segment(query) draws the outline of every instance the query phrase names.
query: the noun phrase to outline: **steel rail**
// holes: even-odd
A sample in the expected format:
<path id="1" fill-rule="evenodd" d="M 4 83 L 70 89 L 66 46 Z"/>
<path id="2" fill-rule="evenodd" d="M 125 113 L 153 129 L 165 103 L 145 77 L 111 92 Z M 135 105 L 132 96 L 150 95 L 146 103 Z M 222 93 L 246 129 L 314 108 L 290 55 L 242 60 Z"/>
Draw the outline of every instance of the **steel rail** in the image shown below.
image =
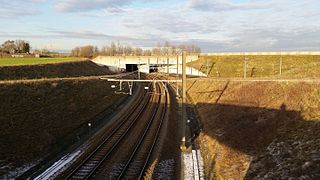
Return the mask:
<path id="1" fill-rule="evenodd" d="M 134 160 L 134 158 L 138 153 L 139 148 L 141 147 L 146 138 L 148 132 L 150 132 L 150 129 L 152 124 L 155 120 L 157 118 L 155 118 L 159 109 L 159 108 L 161 101 L 161 97 L 163 96 L 159 96 L 159 103 L 157 104 L 157 108 L 155 109 L 151 119 L 148 124 L 146 129 L 145 130 L 143 135 L 137 145 L 136 145 L 134 150 L 128 160 L 125 166 L 122 170 L 120 174 L 117 179 L 122 179 L 130 166 L 130 165 Z M 139 178 L 137 179 L 141 179 L 149 161 L 152 153 L 154 149 L 156 143 L 158 139 L 159 133 L 163 123 L 163 121 L 165 117 L 167 106 L 167 93 L 164 89 L 165 93 L 165 104 L 163 108 L 161 108 L 161 119 L 153 139 L 152 144 L 149 150 L 146 158 L 143 163 L 142 168 L 139 173 L 138 172 Z"/>
<path id="2" fill-rule="evenodd" d="M 135 106 L 131 112 L 126 115 L 122 122 L 117 125 L 116 127 L 106 139 L 96 148 L 95 149 L 89 156 L 68 175 L 65 179 L 72 179 L 72 177 L 82 168 L 80 167 L 84 167 L 86 163 L 90 161 L 99 150 L 113 137 L 127 121 L 126 121 L 129 116 L 135 113 L 135 110 L 138 109 L 139 105 L 137 106 Z M 142 102 L 146 96 L 148 99 L 149 100 L 144 100 L 147 102 L 145 103 L 144 103 L 142 107 L 139 111 L 138 114 L 131 123 L 130 123 L 128 128 L 126 129 L 125 133 L 126 135 L 129 130 L 137 120 L 139 118 L 146 107 L 151 97 L 144 94 L 140 102 Z M 101 164 L 106 158 L 107 155 L 108 157 L 110 153 L 108 153 L 91 171 L 86 178 L 85 176 L 84 179 L 87 179 L 92 176 L 94 172 Z M 118 141 L 117 145 L 122 139 L 124 135 L 122 135 Z M 114 145 L 113 148 L 111 149 L 114 149 Z"/>
<path id="3" fill-rule="evenodd" d="M 162 116 L 160 124 L 158 127 L 156 134 L 156 136 L 152 144 L 152 146 L 148 154 L 145 162 L 142 169 L 141 169 L 138 179 L 142 179 L 145 172 L 148 164 L 151 157 L 152 153 L 154 150 L 156 143 L 159 138 L 161 127 L 162 129 L 163 122 L 165 118 L 167 110 L 168 98 L 167 91 L 165 88 L 165 94 L 166 92 L 165 96 L 166 100 L 165 103 L 165 107 L 163 111 L 162 112 Z M 164 85 L 163 82 L 162 84 Z"/>

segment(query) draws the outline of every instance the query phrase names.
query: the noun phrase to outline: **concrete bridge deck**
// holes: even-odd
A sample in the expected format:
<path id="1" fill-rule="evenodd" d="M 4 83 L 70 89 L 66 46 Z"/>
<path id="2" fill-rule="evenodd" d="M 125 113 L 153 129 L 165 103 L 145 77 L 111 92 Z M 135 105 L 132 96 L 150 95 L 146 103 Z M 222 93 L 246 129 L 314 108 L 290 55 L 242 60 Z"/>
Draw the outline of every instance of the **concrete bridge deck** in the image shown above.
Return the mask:
<path id="1" fill-rule="evenodd" d="M 101 65 L 108 66 L 110 70 L 117 72 L 128 71 L 135 71 L 139 69 L 141 72 L 148 73 L 156 71 L 166 73 L 177 73 L 177 68 L 178 66 L 178 73 L 181 74 L 182 72 L 181 68 L 182 60 L 182 56 L 99 56 L 91 61 L 95 63 Z M 196 69 L 189 67 L 187 67 L 187 74 L 197 76 L 207 76 L 201 72 Z M 188 55 L 186 61 L 190 62 L 198 60 L 199 56 L 193 55 Z M 180 64 L 177 66 L 177 61 Z"/>

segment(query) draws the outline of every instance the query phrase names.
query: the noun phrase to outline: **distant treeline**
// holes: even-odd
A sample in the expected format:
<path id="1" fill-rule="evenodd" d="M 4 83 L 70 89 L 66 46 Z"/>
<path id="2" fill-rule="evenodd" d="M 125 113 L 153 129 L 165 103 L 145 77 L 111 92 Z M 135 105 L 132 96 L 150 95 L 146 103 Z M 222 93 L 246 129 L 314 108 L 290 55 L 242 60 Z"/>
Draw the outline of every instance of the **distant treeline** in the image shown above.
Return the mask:
<path id="1" fill-rule="evenodd" d="M 33 52 L 31 52 L 31 46 L 29 42 L 24 40 L 8 40 L 1 44 L 0 47 L 0 57 L 13 57 L 17 56 L 19 57 L 20 55 L 24 57 L 29 57 L 35 55 L 39 55 L 39 57 L 46 57 L 57 56 L 61 56 L 60 54 L 56 52 L 52 52 L 48 50 L 44 49 L 40 50 L 33 50 Z"/>
<path id="2" fill-rule="evenodd" d="M 123 45 L 118 42 L 112 42 L 112 44 L 101 47 L 100 49 L 96 46 L 91 45 L 75 47 L 71 52 L 70 56 L 79 57 L 86 57 L 91 58 L 99 55 L 110 56 L 167 56 L 179 54 L 182 50 L 186 50 L 188 54 L 197 54 L 201 52 L 201 50 L 198 46 L 190 44 L 186 44 L 174 45 L 168 42 L 166 42 L 163 44 L 158 43 L 156 47 L 147 49 L 143 49 L 138 47 L 133 47 L 129 45 Z M 4 57 L 9 56 L 16 54 L 23 54 L 27 55 L 31 54 L 31 46 L 29 42 L 24 40 L 8 40 L 0 45 L 0 57 Z M 51 52 L 48 50 L 45 49 L 41 50 L 33 50 L 32 54 L 40 55 L 40 57 L 48 57 L 60 55 L 59 53 Z"/>
<path id="3" fill-rule="evenodd" d="M 159 42 L 157 46 L 151 49 L 144 49 L 127 45 L 121 45 L 118 41 L 118 43 L 113 42 L 109 45 L 104 46 L 100 49 L 96 46 L 89 45 L 87 46 L 77 47 L 72 50 L 71 55 L 77 57 L 92 57 L 100 55 L 111 56 L 149 56 L 156 55 L 158 56 L 175 55 L 182 51 L 180 50 L 185 50 L 190 54 L 197 54 L 201 52 L 201 50 L 198 46 L 192 45 L 182 44 L 177 46 L 173 45 L 168 42 L 165 42 L 162 46 Z"/>
<path id="4" fill-rule="evenodd" d="M 8 40 L 1 44 L 0 49 L 0 53 L 9 54 L 24 53 L 29 54 L 31 49 L 29 42 L 22 40 L 18 40 L 14 41 L 12 40 Z"/>

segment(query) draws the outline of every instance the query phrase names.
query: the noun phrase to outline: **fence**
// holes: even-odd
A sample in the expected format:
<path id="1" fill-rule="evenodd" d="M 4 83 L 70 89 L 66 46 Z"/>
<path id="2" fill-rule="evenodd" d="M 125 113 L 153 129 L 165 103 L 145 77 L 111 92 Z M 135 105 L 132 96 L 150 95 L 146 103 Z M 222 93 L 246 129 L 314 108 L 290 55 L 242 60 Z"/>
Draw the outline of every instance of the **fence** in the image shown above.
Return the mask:
<path id="1" fill-rule="evenodd" d="M 320 67 L 320 56 L 316 55 L 302 54 L 300 51 L 300 54 L 292 55 L 287 55 L 283 54 L 275 55 L 276 54 L 265 56 L 244 54 L 238 55 L 235 53 L 229 56 L 220 54 L 208 56 L 201 56 L 200 60 L 195 62 L 190 63 L 191 66 L 209 75 L 209 77 L 234 78 L 242 78 L 267 77 L 290 78 L 294 77 L 299 78 L 303 77 L 308 78 L 320 78 L 320 71 L 318 70 Z"/>
<path id="2" fill-rule="evenodd" d="M 222 56 L 239 55 L 320 55 L 320 51 L 288 51 L 286 52 L 230 52 L 212 53 L 201 53 L 201 56 L 218 56 L 216 55 Z"/>

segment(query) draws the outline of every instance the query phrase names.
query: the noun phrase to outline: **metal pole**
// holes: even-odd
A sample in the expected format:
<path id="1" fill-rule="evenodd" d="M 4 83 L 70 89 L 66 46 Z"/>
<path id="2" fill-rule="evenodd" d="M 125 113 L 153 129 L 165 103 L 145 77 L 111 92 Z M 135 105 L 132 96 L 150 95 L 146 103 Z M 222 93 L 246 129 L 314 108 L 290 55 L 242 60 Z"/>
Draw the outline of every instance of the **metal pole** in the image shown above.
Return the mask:
<path id="1" fill-rule="evenodd" d="M 247 69 L 247 60 L 245 56 L 244 63 L 244 79 L 246 79 Z"/>
<path id="2" fill-rule="evenodd" d="M 177 69 L 176 74 L 177 72 L 177 80 L 179 80 L 179 55 L 177 55 Z M 177 81 L 176 90 L 176 96 L 179 96 L 179 85 Z"/>
<path id="3" fill-rule="evenodd" d="M 140 81 L 140 56 L 139 58 L 138 71 L 138 78 Z"/>
<path id="4" fill-rule="evenodd" d="M 132 83 L 128 82 L 129 86 L 129 95 L 132 95 L 132 91 L 133 81 L 131 82 Z"/>
<path id="5" fill-rule="evenodd" d="M 158 76 L 159 68 L 159 58 L 157 56 L 157 71 L 156 76 Z"/>
<path id="6" fill-rule="evenodd" d="M 280 67 L 279 72 L 281 76 L 282 74 L 282 65 L 283 61 L 282 57 L 282 53 L 280 53 L 280 65 L 279 69 Z"/>
<path id="7" fill-rule="evenodd" d="M 91 127 L 92 125 L 89 121 L 88 125 L 89 129 L 89 135 L 91 138 Z"/>
<path id="8" fill-rule="evenodd" d="M 191 75 L 192 77 L 193 74 L 192 68 L 193 69 L 194 68 L 190 67 Z M 191 61 L 192 63 L 192 58 Z"/>
<path id="9" fill-rule="evenodd" d="M 120 72 L 121 68 L 120 69 L 121 64 L 120 59 L 119 57 L 118 68 L 118 72 Z"/>
<path id="10" fill-rule="evenodd" d="M 167 58 L 167 75 L 169 75 L 169 58 Z"/>
<path id="11" fill-rule="evenodd" d="M 181 147 L 180 147 L 182 151 L 185 151 L 186 149 L 186 118 L 187 120 L 186 111 L 186 78 L 187 80 L 186 73 L 186 51 L 183 51 L 182 56 L 182 93 L 182 125 L 181 130 L 182 128 L 182 138 Z"/>
<path id="12" fill-rule="evenodd" d="M 150 72 L 150 58 L 148 58 L 148 64 L 149 74 Z"/>
<path id="13" fill-rule="evenodd" d="M 208 64 L 208 59 L 206 57 L 206 72 L 207 76 L 209 76 L 208 73 L 209 73 Z"/>
<path id="14" fill-rule="evenodd" d="M 200 60 L 200 56 L 198 56 L 198 67 L 199 65 L 198 71 L 198 75 L 201 79 L 202 76 L 200 76 L 200 73 L 202 69 L 202 65 Z"/>

